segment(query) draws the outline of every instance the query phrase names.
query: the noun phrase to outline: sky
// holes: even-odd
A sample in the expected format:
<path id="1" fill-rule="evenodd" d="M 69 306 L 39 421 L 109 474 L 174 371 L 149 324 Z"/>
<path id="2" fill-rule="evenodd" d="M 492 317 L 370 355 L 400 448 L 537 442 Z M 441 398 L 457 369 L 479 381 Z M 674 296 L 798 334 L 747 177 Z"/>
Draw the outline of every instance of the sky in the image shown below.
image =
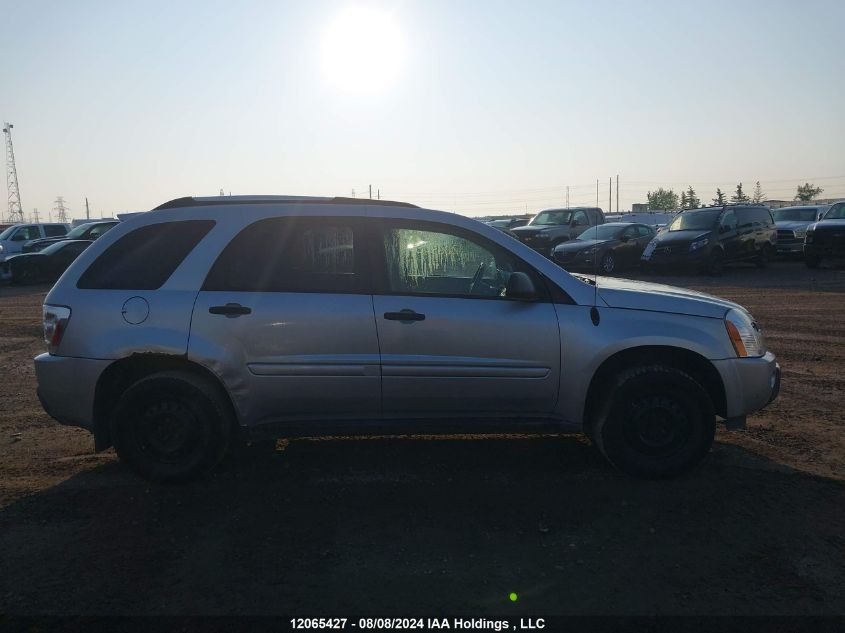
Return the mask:
<path id="1" fill-rule="evenodd" d="M 599 207 L 616 210 L 615 176 L 619 175 L 619 202 L 624 211 L 661 185 L 679 191 L 692 184 L 703 201 L 742 182 L 749 193 L 758 179 L 770 199 L 792 199 L 797 185 L 808 180 L 826 189 L 821 197 L 845 197 L 845 64 L 842 41 L 845 7 L 843 0 L 659 1 L 338 0 L 217 2 L 212 0 L 78 1 L 2 0 L 0 117 L 14 124 L 13 136 L 23 213 L 44 218 L 61 195 L 75 217 L 84 217 L 87 196 L 93 217 L 151 208 L 176 196 L 229 194 L 368 195 L 369 185 L 383 197 L 475 216 L 531 211 L 565 204 L 568 185 L 571 205 L 594 204 L 599 180 Z M 615 178 L 609 202 L 608 178 Z"/>

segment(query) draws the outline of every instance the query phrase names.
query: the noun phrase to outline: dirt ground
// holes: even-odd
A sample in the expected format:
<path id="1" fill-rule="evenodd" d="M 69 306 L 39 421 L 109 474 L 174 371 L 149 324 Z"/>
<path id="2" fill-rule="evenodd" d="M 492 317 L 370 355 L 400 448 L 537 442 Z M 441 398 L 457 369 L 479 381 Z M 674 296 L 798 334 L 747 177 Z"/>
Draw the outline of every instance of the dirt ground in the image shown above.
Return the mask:
<path id="1" fill-rule="evenodd" d="M 691 475 L 668 482 L 635 481 L 612 471 L 580 435 L 547 438 L 299 440 L 240 468 L 223 470 L 204 480 L 180 486 L 150 486 L 121 468 L 111 451 L 94 455 L 92 437 L 84 431 L 62 427 L 46 416 L 36 400 L 32 357 L 40 352 L 40 306 L 46 289 L 0 289 L 0 614 L 301 614 L 309 616 L 461 613 L 472 614 L 845 614 L 845 329 L 845 272 L 827 269 L 809 272 L 801 263 L 780 262 L 763 271 L 736 265 L 719 278 L 677 276 L 648 279 L 699 289 L 743 303 L 757 317 L 784 370 L 781 398 L 751 419 L 747 432 L 720 432 L 709 459 Z"/>

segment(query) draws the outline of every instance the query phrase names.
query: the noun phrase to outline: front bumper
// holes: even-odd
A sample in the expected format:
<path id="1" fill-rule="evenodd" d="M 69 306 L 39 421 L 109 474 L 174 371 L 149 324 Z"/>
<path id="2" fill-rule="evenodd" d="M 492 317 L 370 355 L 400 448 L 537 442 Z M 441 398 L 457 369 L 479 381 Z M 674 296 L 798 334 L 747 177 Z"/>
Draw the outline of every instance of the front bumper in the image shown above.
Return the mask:
<path id="1" fill-rule="evenodd" d="M 721 376 L 726 396 L 726 419 L 738 418 L 760 410 L 777 398 L 781 384 L 781 371 L 773 353 L 767 352 L 764 356 L 755 358 L 737 358 L 712 361 Z"/>
<path id="2" fill-rule="evenodd" d="M 803 240 L 796 240 L 786 241 L 778 240 L 776 247 L 777 253 L 782 254 L 802 254 L 804 249 L 804 244 Z"/>
<path id="3" fill-rule="evenodd" d="M 641 264 L 653 267 L 666 267 L 670 266 L 677 267 L 699 267 L 705 264 L 710 254 L 710 250 L 705 247 L 699 248 L 693 251 L 689 251 L 689 244 L 674 247 L 670 246 L 668 253 L 665 247 L 659 247 L 648 257 L 643 255 L 640 260 Z"/>
<path id="4" fill-rule="evenodd" d="M 44 353 L 35 358 L 35 366 L 37 382 L 37 394 L 42 406 L 49 415 L 62 424 L 82 427 L 92 431 L 94 427 L 94 404 L 95 388 L 100 375 L 112 361 L 55 356 Z"/>

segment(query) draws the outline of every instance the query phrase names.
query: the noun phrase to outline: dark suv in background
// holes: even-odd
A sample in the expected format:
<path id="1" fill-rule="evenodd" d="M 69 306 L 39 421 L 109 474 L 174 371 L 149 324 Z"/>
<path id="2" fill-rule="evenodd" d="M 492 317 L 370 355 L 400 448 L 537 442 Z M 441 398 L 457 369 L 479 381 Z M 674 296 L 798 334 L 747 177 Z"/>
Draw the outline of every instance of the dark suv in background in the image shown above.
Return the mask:
<path id="1" fill-rule="evenodd" d="M 556 245 L 574 239 L 590 227 L 605 224 L 605 218 L 603 212 L 600 208 L 588 207 L 578 207 L 566 209 L 549 209 L 541 211 L 525 226 L 510 229 L 519 240 L 536 251 L 550 258 Z"/>
<path id="2" fill-rule="evenodd" d="M 664 231 L 658 234 L 644 250 L 641 261 L 644 268 L 694 268 L 713 274 L 720 274 L 726 262 L 751 261 L 762 267 L 776 254 L 777 233 L 772 215 L 768 207 L 761 205 L 728 205 L 683 211 L 677 215 Z"/>
<path id="3" fill-rule="evenodd" d="M 816 268 L 826 258 L 845 258 L 845 201 L 834 203 L 820 221 L 809 226 L 806 231 L 804 246 L 804 252 L 805 264 L 811 268 Z"/>

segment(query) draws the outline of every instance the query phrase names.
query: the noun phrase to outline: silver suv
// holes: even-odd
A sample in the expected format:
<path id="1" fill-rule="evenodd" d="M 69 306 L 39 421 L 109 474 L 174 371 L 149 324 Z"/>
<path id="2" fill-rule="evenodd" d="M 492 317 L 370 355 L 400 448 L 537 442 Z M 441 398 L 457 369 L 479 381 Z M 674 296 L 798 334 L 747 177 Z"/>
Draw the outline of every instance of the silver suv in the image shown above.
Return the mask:
<path id="1" fill-rule="evenodd" d="M 577 277 L 500 231 L 469 218 L 392 202 L 333 198 L 229 197 L 177 199 L 122 223 L 94 243 L 66 271 L 44 301 L 44 336 L 49 352 L 35 358 L 39 396 L 47 412 L 60 422 L 92 430 L 97 451 L 114 445 L 121 460 L 148 479 L 183 480 L 213 468 L 242 440 L 327 434 L 547 432 L 583 429 L 609 461 L 622 471 L 638 476 L 667 477 L 686 471 L 702 459 L 713 441 L 717 415 L 733 429 L 777 396 L 781 372 L 754 319 L 739 305 L 692 291 L 618 279 Z"/>

